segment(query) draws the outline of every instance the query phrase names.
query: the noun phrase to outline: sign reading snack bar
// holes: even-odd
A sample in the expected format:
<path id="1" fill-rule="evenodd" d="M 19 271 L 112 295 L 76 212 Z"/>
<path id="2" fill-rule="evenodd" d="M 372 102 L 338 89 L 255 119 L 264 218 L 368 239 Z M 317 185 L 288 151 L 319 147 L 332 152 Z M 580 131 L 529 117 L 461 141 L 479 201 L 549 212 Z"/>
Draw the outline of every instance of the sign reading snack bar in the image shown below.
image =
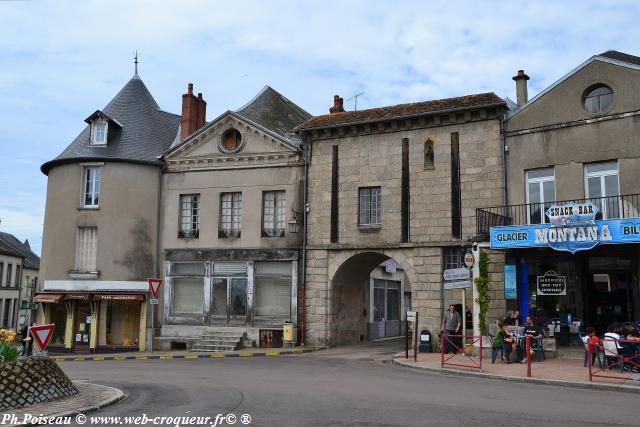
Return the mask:
<path id="1" fill-rule="evenodd" d="M 550 223 L 533 225 L 492 227 L 490 231 L 490 241 L 492 249 L 528 248 L 533 247 L 548 247 L 560 251 L 566 251 L 572 253 L 591 249 L 598 245 L 605 244 L 640 243 L 640 218 L 633 218 L 609 220 L 594 220 L 600 208 L 590 202 L 580 204 L 571 203 L 566 205 L 552 206 L 545 212 Z"/>
<path id="2" fill-rule="evenodd" d="M 537 295 L 566 295 L 566 276 L 559 276 L 555 271 L 551 270 L 546 272 L 543 276 L 537 276 Z"/>

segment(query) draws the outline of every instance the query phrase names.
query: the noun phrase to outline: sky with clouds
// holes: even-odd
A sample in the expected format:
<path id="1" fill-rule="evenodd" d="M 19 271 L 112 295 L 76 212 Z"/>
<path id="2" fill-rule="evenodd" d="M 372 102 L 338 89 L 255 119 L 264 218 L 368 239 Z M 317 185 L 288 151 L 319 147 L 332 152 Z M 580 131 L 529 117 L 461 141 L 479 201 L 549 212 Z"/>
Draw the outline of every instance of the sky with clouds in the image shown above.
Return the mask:
<path id="1" fill-rule="evenodd" d="M 118 0 L 89 1 L 0 0 L 0 230 L 30 241 L 35 251 L 40 252 L 47 180 L 38 167 L 60 153 L 86 125 L 83 120 L 95 110 L 104 107 L 133 74 L 133 51 L 140 51 L 140 75 L 163 110 L 180 113 L 181 95 L 192 81 L 196 92 L 204 92 L 209 120 L 224 111 L 241 107 L 267 83 L 312 114 L 326 114 L 336 93 L 346 98 L 363 91 L 357 109 L 491 91 L 515 100 L 515 86 L 511 78 L 520 67 L 530 76 L 529 91 L 531 97 L 591 56 L 612 49 L 640 56 L 640 1 L 537 1 L 501 2 L 477 1 L 291 1 L 221 1 L 189 0 L 174 1 Z M 354 108 L 351 100 L 344 107 Z"/>

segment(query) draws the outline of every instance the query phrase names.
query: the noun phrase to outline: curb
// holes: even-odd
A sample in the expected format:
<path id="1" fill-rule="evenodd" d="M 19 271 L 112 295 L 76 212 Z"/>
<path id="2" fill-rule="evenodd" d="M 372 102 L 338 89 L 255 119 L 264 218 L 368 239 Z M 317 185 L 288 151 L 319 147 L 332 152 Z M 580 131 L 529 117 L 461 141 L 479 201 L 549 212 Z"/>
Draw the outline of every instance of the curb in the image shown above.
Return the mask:
<path id="1" fill-rule="evenodd" d="M 444 368 L 440 368 L 416 366 L 400 362 L 393 358 L 391 362 L 395 365 L 404 368 L 437 373 L 444 375 L 449 375 L 468 376 L 522 383 L 534 383 L 542 385 L 550 385 L 571 388 L 610 391 L 640 394 L 640 387 L 587 382 L 570 381 L 547 379 L 510 376 L 463 370 L 456 370 Z"/>
<path id="2" fill-rule="evenodd" d="M 91 383 L 74 381 L 75 385 L 84 384 L 93 387 L 97 387 L 111 390 L 114 395 L 100 402 L 93 404 L 61 412 L 57 412 L 49 414 L 43 414 L 43 410 L 38 410 L 40 416 L 47 418 L 70 417 L 75 416 L 81 413 L 84 414 L 94 412 L 115 404 L 127 398 L 127 395 L 121 390 L 114 387 Z M 28 424 L 8 424 L 9 427 L 24 425 L 39 425 L 37 424 L 32 423 Z M 17 409 L 17 410 L 28 413 L 30 407 L 25 407 Z M 53 401 L 49 404 L 55 405 L 60 401 Z M 79 395 L 70 398 L 78 397 Z"/>
<path id="3" fill-rule="evenodd" d="M 152 355 L 111 356 L 81 356 L 77 357 L 69 356 L 65 357 L 55 356 L 51 356 L 51 359 L 59 363 L 64 362 L 107 361 L 145 360 L 170 360 L 181 359 L 185 360 L 206 359 L 217 359 L 241 357 L 256 357 L 263 356 L 270 357 L 288 355 L 297 355 L 325 349 L 328 347 L 308 347 L 310 348 L 287 350 L 278 350 L 258 352 L 246 351 L 241 351 L 230 353 L 218 353 L 214 352 L 209 354 L 189 354 L 167 355 L 158 354 Z"/>

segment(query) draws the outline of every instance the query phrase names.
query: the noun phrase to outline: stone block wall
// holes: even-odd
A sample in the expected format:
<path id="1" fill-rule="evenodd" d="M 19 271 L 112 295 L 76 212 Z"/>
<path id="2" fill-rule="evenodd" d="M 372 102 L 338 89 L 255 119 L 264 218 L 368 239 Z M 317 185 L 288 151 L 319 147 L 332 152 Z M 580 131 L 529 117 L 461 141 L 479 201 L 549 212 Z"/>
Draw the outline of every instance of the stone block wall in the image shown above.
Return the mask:
<path id="1" fill-rule="evenodd" d="M 53 401 L 72 396 L 78 394 L 78 390 L 67 376 L 52 359 L 41 357 L 29 357 L 10 362 L 0 364 L 0 409 L 5 410 L 19 408 L 39 403 Z"/>

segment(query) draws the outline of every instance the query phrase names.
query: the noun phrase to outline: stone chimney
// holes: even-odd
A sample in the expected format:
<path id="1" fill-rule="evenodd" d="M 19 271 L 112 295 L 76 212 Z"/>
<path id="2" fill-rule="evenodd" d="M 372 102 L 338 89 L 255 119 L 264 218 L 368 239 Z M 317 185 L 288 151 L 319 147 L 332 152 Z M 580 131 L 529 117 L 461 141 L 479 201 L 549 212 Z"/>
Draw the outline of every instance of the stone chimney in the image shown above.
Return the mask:
<path id="1" fill-rule="evenodd" d="M 329 109 L 330 114 L 340 113 L 341 112 L 345 112 L 343 105 L 344 100 L 343 99 L 343 98 L 338 95 L 334 95 L 334 106 Z"/>
<path id="2" fill-rule="evenodd" d="M 528 96 L 527 81 L 530 79 L 528 75 L 525 74 L 524 70 L 518 70 L 517 75 L 512 78 L 516 83 L 516 92 L 517 106 L 520 107 L 525 104 L 528 100 Z"/>
<path id="3" fill-rule="evenodd" d="M 181 140 L 183 140 L 196 131 L 204 126 L 206 114 L 206 103 L 202 97 L 202 93 L 199 93 L 197 97 L 193 94 L 193 84 L 189 82 L 188 86 L 187 93 L 182 95 L 182 114 L 180 126 L 181 132 Z"/>

